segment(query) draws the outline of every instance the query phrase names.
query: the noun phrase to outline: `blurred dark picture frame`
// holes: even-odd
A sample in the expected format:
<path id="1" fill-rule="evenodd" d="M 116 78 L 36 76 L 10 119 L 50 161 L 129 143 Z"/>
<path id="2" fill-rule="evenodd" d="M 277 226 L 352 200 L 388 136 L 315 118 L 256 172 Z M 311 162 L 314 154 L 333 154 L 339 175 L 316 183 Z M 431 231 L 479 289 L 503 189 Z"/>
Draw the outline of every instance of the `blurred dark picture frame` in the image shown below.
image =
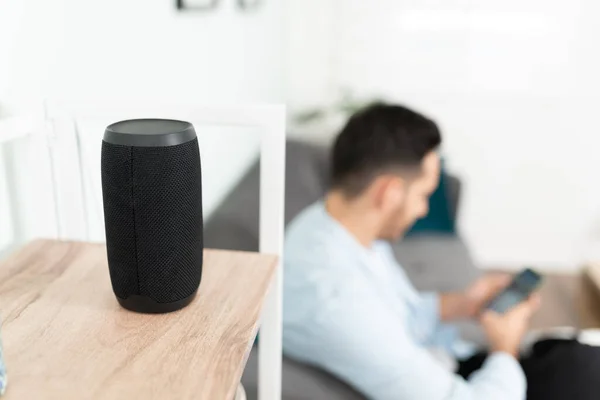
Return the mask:
<path id="1" fill-rule="evenodd" d="M 175 0 L 177 10 L 182 11 L 190 10 L 207 11 L 213 10 L 219 7 L 220 0 Z M 237 4 L 240 9 L 244 11 L 248 11 L 256 9 L 262 4 L 262 0 L 237 0 Z"/>
<path id="2" fill-rule="evenodd" d="M 239 8 L 246 11 L 252 10 L 257 8 L 262 4 L 262 0 L 237 0 Z"/>
<path id="3" fill-rule="evenodd" d="M 177 10 L 181 11 L 190 10 L 207 11 L 215 9 L 218 7 L 220 0 L 176 0 L 176 6 Z"/>

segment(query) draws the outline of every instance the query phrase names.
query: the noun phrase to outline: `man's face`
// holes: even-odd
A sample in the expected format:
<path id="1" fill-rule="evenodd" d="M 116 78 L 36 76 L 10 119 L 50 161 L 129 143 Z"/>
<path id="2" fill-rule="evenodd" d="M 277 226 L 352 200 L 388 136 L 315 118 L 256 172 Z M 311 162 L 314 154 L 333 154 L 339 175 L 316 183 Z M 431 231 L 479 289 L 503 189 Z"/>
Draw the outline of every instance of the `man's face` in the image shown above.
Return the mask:
<path id="1" fill-rule="evenodd" d="M 393 240 L 398 239 L 405 234 L 408 230 L 417 220 L 426 216 L 429 210 L 429 198 L 438 185 L 440 172 L 440 159 L 438 153 L 431 152 L 423 159 L 421 173 L 416 177 L 409 181 L 404 181 L 403 185 L 391 185 L 388 190 L 402 191 L 402 194 L 388 196 L 390 203 L 385 212 L 383 219 L 385 222 L 380 234 L 380 239 Z"/>

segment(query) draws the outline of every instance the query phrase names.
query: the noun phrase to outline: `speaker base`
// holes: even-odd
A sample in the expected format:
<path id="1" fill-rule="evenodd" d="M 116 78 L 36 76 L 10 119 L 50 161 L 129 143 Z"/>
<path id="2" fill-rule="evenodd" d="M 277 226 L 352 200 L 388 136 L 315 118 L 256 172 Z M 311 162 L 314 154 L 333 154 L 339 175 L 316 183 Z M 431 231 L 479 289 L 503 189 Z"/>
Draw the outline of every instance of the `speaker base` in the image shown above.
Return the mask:
<path id="1" fill-rule="evenodd" d="M 131 311 L 142 313 L 151 313 L 153 314 L 173 312 L 183 308 L 191 303 L 197 294 L 197 289 L 189 296 L 183 299 L 174 302 L 166 303 L 158 303 L 146 296 L 136 295 L 131 295 L 127 298 L 123 299 L 117 296 L 117 300 L 122 307 Z"/>

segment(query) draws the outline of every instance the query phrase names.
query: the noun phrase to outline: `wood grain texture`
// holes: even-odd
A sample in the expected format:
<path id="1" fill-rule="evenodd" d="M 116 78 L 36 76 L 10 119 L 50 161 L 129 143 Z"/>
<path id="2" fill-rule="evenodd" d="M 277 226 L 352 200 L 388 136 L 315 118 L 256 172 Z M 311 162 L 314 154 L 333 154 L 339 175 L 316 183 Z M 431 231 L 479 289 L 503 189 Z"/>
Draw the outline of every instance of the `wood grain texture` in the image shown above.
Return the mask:
<path id="1" fill-rule="evenodd" d="M 580 289 L 581 279 L 579 275 L 573 274 L 546 273 L 540 291 L 542 302 L 540 309 L 533 315 L 531 323 L 531 328 L 536 329 L 566 326 L 581 328 L 583 327 L 582 317 L 578 309 L 578 301 L 577 296 Z"/>
<path id="2" fill-rule="evenodd" d="M 3 322 L 2 333 L 9 379 L 8 390 L 3 400 L 24 399 L 193 399 L 228 400 L 233 398 L 257 329 L 261 307 L 276 266 L 276 256 L 251 253 L 211 250 L 205 251 L 203 276 L 197 298 L 187 307 L 174 313 L 159 315 L 136 314 L 120 308 L 110 288 L 105 245 L 45 240 L 39 240 L 29 244 L 0 265 L 0 313 Z"/>
<path id="3" fill-rule="evenodd" d="M 584 273 L 591 284 L 593 284 L 600 292 L 600 263 L 591 263 L 585 267 Z"/>
<path id="4" fill-rule="evenodd" d="M 594 263 L 585 267 L 582 277 L 582 287 L 580 293 L 580 306 L 583 319 L 586 327 L 591 327 L 600 328 L 600 263 Z"/>

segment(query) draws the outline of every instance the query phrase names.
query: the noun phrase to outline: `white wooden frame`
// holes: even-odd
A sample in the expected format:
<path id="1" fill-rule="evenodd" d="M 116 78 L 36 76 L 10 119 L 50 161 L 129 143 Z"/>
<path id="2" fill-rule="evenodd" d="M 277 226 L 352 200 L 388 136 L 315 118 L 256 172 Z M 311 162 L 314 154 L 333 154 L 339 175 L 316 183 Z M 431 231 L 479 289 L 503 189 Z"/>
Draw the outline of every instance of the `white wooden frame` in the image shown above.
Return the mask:
<path id="1" fill-rule="evenodd" d="M 0 119 L 0 144 L 7 143 L 36 134 L 41 134 L 44 132 L 45 118 L 41 112 L 37 114 L 32 113 L 28 115 L 10 116 Z"/>
<path id="2" fill-rule="evenodd" d="M 6 172 L 6 182 L 11 216 L 18 215 L 16 193 L 16 182 L 12 173 L 12 167 L 17 162 L 13 158 L 10 147 L 11 143 L 17 140 L 29 137 L 36 133 L 40 133 L 44 121 L 42 115 L 39 115 L 37 120 L 33 118 L 17 117 L 6 117 L 0 120 L 0 160 L 5 163 Z M 18 242 L 22 235 L 19 229 L 20 225 L 18 220 L 14 229 L 14 239 Z"/>
<path id="3" fill-rule="evenodd" d="M 22 218 L 23 212 L 19 208 L 17 196 L 17 182 L 14 176 L 14 169 L 23 167 L 18 161 L 12 151 L 11 145 L 21 140 L 38 140 L 48 148 L 50 177 L 53 181 L 52 188 L 52 201 L 55 209 L 56 227 L 56 237 L 61 238 L 60 221 L 61 212 L 57 199 L 57 193 L 55 185 L 56 177 L 56 171 L 52 156 L 55 144 L 54 137 L 51 133 L 53 129 L 47 117 L 45 104 L 40 103 L 35 109 L 0 119 L 0 160 L 5 163 L 8 195 L 11 215 L 15 218 L 14 222 L 14 243 L 6 250 L 11 251 L 13 247 L 20 245 L 24 238 L 22 226 L 25 222 Z"/>
<path id="4" fill-rule="evenodd" d="M 279 400 L 281 396 L 282 338 L 282 292 L 283 274 L 282 270 L 284 225 L 285 167 L 285 112 L 285 107 L 281 105 L 261 106 L 195 106 L 176 104 L 141 106 L 135 103 L 123 103 L 119 105 L 103 105 L 95 104 L 68 109 L 59 107 L 50 107 L 48 115 L 51 120 L 63 120 L 68 116 L 74 120 L 87 117 L 98 118 L 110 118 L 114 120 L 149 117 L 190 120 L 197 124 L 246 127 L 252 127 L 260 129 L 260 153 L 261 159 L 260 186 L 259 252 L 279 255 L 279 261 L 271 287 L 262 312 L 259 353 L 259 400 Z"/>

